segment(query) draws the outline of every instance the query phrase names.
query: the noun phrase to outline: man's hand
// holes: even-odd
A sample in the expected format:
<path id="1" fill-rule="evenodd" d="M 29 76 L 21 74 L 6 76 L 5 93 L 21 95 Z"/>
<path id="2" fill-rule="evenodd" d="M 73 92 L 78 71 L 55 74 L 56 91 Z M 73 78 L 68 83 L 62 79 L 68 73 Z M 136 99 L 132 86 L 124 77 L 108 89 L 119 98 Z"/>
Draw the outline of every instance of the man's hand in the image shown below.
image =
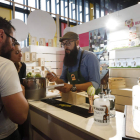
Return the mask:
<path id="1" fill-rule="evenodd" d="M 25 88 L 21 83 L 21 87 L 23 92 L 24 98 L 25 96 Z"/>
<path id="2" fill-rule="evenodd" d="M 56 74 L 53 72 L 52 72 L 55 76 L 55 77 L 50 73 L 47 74 L 46 78 L 51 82 L 56 82 L 58 78 Z"/>
<path id="3" fill-rule="evenodd" d="M 73 86 L 74 85 L 70 84 L 64 83 L 64 86 L 63 87 L 59 87 L 55 88 L 62 92 L 65 93 L 69 92 Z"/>

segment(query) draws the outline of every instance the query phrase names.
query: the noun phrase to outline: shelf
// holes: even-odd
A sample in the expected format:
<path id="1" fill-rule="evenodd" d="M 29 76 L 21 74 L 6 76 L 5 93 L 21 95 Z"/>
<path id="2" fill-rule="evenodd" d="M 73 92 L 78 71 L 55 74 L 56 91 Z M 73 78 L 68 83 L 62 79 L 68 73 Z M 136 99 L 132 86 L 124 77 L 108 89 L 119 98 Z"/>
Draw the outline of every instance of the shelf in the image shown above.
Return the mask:
<path id="1" fill-rule="evenodd" d="M 120 51 L 131 50 L 135 50 L 140 49 L 140 45 L 139 47 L 135 47 L 125 48 L 120 49 L 122 48 L 118 49 L 110 50 L 111 51 Z"/>
<path id="2" fill-rule="evenodd" d="M 113 68 L 107 68 L 110 69 L 121 69 L 122 70 L 123 69 L 124 70 L 128 69 L 131 70 L 129 69 L 134 70 L 140 70 L 140 68 L 122 68 L 121 67 L 119 68 L 120 67 L 116 68 L 111 67 Z"/>

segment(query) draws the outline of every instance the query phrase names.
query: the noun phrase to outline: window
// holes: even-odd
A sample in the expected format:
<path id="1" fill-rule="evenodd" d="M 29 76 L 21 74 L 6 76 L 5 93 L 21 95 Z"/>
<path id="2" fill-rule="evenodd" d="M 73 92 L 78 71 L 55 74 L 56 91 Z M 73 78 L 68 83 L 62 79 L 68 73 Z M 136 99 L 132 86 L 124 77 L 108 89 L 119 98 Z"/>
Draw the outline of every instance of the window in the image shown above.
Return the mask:
<path id="1" fill-rule="evenodd" d="M 55 1 L 56 0 L 51 0 L 51 13 L 54 13 L 55 14 L 55 8 L 56 10 L 55 6 L 56 8 Z M 53 15 L 51 16 L 55 17 L 55 15 Z"/>
<path id="2" fill-rule="evenodd" d="M 28 6 L 35 8 L 35 0 L 28 0 Z"/>
<path id="3" fill-rule="evenodd" d="M 76 3 L 77 9 L 77 20 L 82 22 L 82 0 L 77 0 L 77 5 Z M 80 24 L 79 22 L 78 24 Z"/>
<path id="4" fill-rule="evenodd" d="M 64 13 L 65 5 L 65 1 L 63 0 L 61 0 L 61 16 L 65 16 Z M 64 18 L 62 17 L 60 18 L 64 20 Z"/>
<path id="5" fill-rule="evenodd" d="M 46 0 L 41 0 L 40 6 L 41 4 L 41 10 L 47 11 L 46 10 Z"/>
<path id="6" fill-rule="evenodd" d="M 68 0 L 65 0 L 65 17 L 68 17 Z M 66 18 L 65 20 L 67 21 L 69 19 Z M 62 7 L 62 6 L 61 5 L 61 7 Z"/>
<path id="7" fill-rule="evenodd" d="M 99 5 L 100 4 L 96 3 L 96 19 L 99 18 Z"/>
<path id="8" fill-rule="evenodd" d="M 15 10 L 15 19 L 19 19 L 23 21 L 24 21 L 24 14 L 20 12 L 16 12 Z"/>
<path id="9" fill-rule="evenodd" d="M 75 0 L 69 0 L 69 18 L 74 19 L 75 19 Z M 75 22 L 76 21 L 70 20 L 71 22 Z"/>
<path id="10" fill-rule="evenodd" d="M 10 5 L 10 2 L 4 1 L 6 0 L 1 0 L 0 2 Z"/>
<path id="11" fill-rule="evenodd" d="M 85 3 L 85 14 L 86 20 L 84 21 L 88 22 L 89 20 L 89 2 L 87 0 Z"/>
<path id="12" fill-rule="evenodd" d="M 23 0 L 15 0 L 13 1 L 18 3 L 23 4 Z M 18 4 L 15 4 L 16 8 L 17 7 L 23 8 L 23 6 Z"/>
<path id="13" fill-rule="evenodd" d="M 49 12 L 50 12 L 50 0 L 47 0 L 47 4 L 46 11 Z"/>
<path id="14" fill-rule="evenodd" d="M 105 16 L 104 15 L 104 0 L 100 0 L 101 8 L 101 17 Z"/>

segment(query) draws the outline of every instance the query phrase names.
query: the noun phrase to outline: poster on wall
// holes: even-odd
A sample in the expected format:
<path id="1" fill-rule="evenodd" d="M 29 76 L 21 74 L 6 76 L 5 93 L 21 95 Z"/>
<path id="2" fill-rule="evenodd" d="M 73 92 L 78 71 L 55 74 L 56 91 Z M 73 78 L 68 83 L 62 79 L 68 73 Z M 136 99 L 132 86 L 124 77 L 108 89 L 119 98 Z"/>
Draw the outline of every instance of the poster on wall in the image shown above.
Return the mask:
<path id="1" fill-rule="evenodd" d="M 96 53 L 97 58 L 99 59 L 100 63 L 103 67 L 107 68 L 109 64 L 108 59 L 109 61 L 109 54 L 107 49 L 108 41 L 107 43 L 108 37 L 108 30 L 105 28 L 98 28 L 100 29 L 96 29 L 89 32 L 89 51 L 92 51 L 95 55 Z"/>

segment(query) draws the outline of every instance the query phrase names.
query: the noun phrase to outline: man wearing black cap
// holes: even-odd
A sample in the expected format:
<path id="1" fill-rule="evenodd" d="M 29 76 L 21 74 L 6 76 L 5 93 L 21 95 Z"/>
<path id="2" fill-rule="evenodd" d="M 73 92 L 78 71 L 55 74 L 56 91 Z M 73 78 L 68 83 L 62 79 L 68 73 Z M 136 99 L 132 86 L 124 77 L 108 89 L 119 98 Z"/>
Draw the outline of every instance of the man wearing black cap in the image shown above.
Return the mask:
<path id="1" fill-rule="evenodd" d="M 91 52 L 86 51 L 82 50 L 79 46 L 79 40 L 78 34 L 77 34 L 73 32 L 67 32 L 60 40 L 61 43 L 65 50 L 65 53 L 64 62 L 62 74 L 61 73 L 60 80 L 55 73 L 55 77 L 50 73 L 47 74 L 47 79 L 48 77 L 49 81 L 54 82 L 54 81 L 58 84 L 64 83 L 64 87 L 58 87 L 57 89 L 63 92 L 67 92 L 71 91 L 75 92 L 76 91 L 87 91 L 87 88 L 92 85 L 96 89 L 98 89 L 100 84 L 100 79 L 99 62 L 96 56 Z M 70 84 L 67 83 L 69 82 Z"/>

